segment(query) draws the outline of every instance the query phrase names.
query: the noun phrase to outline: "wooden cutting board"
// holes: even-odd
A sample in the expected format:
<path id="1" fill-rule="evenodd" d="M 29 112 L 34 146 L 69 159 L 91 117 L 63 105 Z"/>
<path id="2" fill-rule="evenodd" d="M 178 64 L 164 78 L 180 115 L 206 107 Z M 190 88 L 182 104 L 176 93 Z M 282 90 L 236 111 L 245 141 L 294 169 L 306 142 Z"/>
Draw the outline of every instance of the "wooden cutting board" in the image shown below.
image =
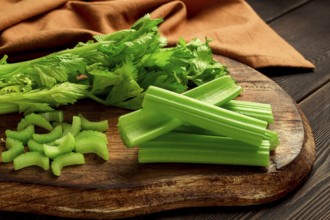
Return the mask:
<path id="1" fill-rule="evenodd" d="M 253 69 L 227 58 L 216 56 L 218 60 L 228 66 L 232 76 L 245 89 L 238 99 L 272 104 L 275 118 L 275 122 L 269 128 L 278 131 L 281 144 L 271 156 L 271 164 L 268 168 L 216 165 L 178 164 L 137 164 L 137 149 L 125 149 L 117 132 L 116 124 L 118 116 L 127 112 L 121 109 L 106 107 L 88 100 L 83 100 L 72 106 L 63 106 L 67 119 L 71 118 L 73 114 L 81 113 L 91 120 L 109 119 L 110 128 L 107 133 L 109 141 L 110 160 L 106 162 L 93 155 L 86 155 L 86 165 L 65 168 L 60 177 L 54 177 L 50 171 L 44 171 L 36 167 L 32 167 L 14 172 L 12 164 L 0 164 L 0 210 L 37 213 L 50 215 L 81 218 L 120 218 L 185 207 L 210 206 L 240 206 L 265 203 L 281 198 L 299 186 L 311 170 L 315 157 L 315 144 L 309 123 L 294 101 L 276 84 L 271 80 Z M 0 115 L 0 137 L 4 137 L 4 132 L 6 128 L 14 129 L 20 119 L 17 114 Z M 3 142 L 0 148 L 4 150 Z"/>

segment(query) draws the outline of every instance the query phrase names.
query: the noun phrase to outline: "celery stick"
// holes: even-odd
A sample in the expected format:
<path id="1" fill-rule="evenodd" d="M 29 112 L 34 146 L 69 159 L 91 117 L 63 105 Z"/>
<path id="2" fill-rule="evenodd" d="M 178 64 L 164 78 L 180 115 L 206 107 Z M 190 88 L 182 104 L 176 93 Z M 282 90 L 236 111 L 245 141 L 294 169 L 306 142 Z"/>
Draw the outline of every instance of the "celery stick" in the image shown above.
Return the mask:
<path id="1" fill-rule="evenodd" d="M 17 170 L 27 167 L 32 166 L 37 166 L 45 170 L 48 170 L 49 168 L 49 158 L 43 154 L 39 152 L 26 152 L 16 157 L 13 161 L 14 165 L 14 169 Z"/>
<path id="2" fill-rule="evenodd" d="M 253 146 L 225 137 L 203 135 L 189 134 L 171 133 L 157 138 L 149 142 L 144 143 L 139 146 L 138 157 L 139 163 L 193 163 L 216 164 L 240 165 L 261 166 L 269 166 L 269 141 L 262 141 L 260 146 Z"/>
<path id="3" fill-rule="evenodd" d="M 140 109 L 142 110 L 135 111 L 119 117 L 118 127 L 122 140 L 127 147 L 132 147 L 144 142 L 151 140 L 156 137 L 164 134 L 184 124 L 183 121 L 175 119 L 165 116 L 161 116 L 156 112 Z M 223 76 L 183 93 L 185 95 L 211 104 L 222 105 L 240 94 L 242 88 L 236 84 L 234 80 L 229 76 Z"/>
<path id="4" fill-rule="evenodd" d="M 267 129 L 264 135 L 264 139 L 268 140 L 270 143 L 270 150 L 275 150 L 277 146 L 278 146 L 280 142 L 279 141 L 278 133 L 274 131 L 268 130 Z"/>
<path id="5" fill-rule="evenodd" d="M 12 138 L 19 140 L 23 142 L 23 144 L 26 144 L 28 140 L 32 138 L 32 137 L 35 132 L 34 125 L 30 124 L 25 128 L 21 130 L 17 131 L 15 131 L 7 129 L 5 132 L 6 136 Z"/>
<path id="6" fill-rule="evenodd" d="M 81 129 L 84 130 L 92 130 L 96 131 L 105 132 L 108 128 L 108 120 L 103 120 L 95 122 L 96 121 L 90 121 L 81 114 L 78 114 L 78 115 L 81 119 Z"/>
<path id="7" fill-rule="evenodd" d="M 235 100 L 231 100 L 220 107 L 226 108 L 225 109 L 233 111 L 246 115 L 263 120 L 268 122 L 269 123 L 273 123 L 274 121 L 271 105 L 269 104 L 260 103 L 243 101 Z"/>
<path id="8" fill-rule="evenodd" d="M 187 124 L 185 124 L 175 129 L 171 132 L 178 133 L 197 134 L 201 134 L 213 136 L 220 136 L 215 133 L 202 128 L 197 127 L 193 125 Z M 264 140 L 268 140 L 270 144 L 270 150 L 274 150 L 279 144 L 279 140 L 278 133 L 274 131 L 267 129 L 263 137 Z"/>
<path id="9" fill-rule="evenodd" d="M 24 146 L 22 145 L 17 145 L 7 150 L 2 152 L 2 162 L 6 162 L 5 163 L 13 161 L 17 156 L 23 153 L 24 153 Z"/>
<path id="10" fill-rule="evenodd" d="M 42 134 L 33 134 L 33 140 L 34 140 L 39 143 L 43 144 L 44 143 L 49 143 L 53 141 L 54 141 L 62 136 L 62 127 L 59 125 L 58 124 L 53 130 L 48 133 Z"/>
<path id="11" fill-rule="evenodd" d="M 60 176 L 61 172 L 62 169 L 67 166 L 76 165 L 80 165 L 85 163 L 84 155 L 80 153 L 70 152 L 69 153 L 63 154 L 59 156 L 54 158 L 53 162 L 51 164 L 51 169 L 53 174 L 57 176 Z"/>
<path id="12" fill-rule="evenodd" d="M 242 142 L 254 145 L 260 145 L 267 127 L 267 122 L 260 120 L 234 112 L 182 95 L 158 87 L 150 86 L 145 95 L 142 105 L 145 108 L 173 118 L 175 118 L 216 133 L 217 134 L 227 136 Z"/>
<path id="13" fill-rule="evenodd" d="M 75 148 L 76 152 L 82 153 L 83 154 L 90 153 L 94 153 L 98 155 L 100 157 L 105 160 L 109 160 L 109 154 L 107 145 L 108 143 L 107 138 L 105 134 L 98 131 L 86 130 L 85 131 L 81 131 L 75 138 L 76 143 Z"/>

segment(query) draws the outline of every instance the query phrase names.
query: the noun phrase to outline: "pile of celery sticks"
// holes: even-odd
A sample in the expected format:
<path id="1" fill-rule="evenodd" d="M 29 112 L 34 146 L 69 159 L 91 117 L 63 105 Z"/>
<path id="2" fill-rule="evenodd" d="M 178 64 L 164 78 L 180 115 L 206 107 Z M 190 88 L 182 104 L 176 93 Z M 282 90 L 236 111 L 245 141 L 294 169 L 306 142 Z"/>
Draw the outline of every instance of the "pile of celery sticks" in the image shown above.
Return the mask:
<path id="1" fill-rule="evenodd" d="M 119 117 L 118 128 L 124 144 L 128 147 L 138 146 L 138 159 L 140 163 L 198 163 L 217 164 L 263 166 L 268 166 L 270 151 L 275 149 L 279 143 L 278 134 L 268 129 L 268 124 L 274 121 L 271 107 L 269 104 L 232 100 L 242 92 L 242 88 L 228 75 L 218 78 L 181 94 L 175 93 L 158 87 L 150 86 L 146 92 L 141 109 Z"/>

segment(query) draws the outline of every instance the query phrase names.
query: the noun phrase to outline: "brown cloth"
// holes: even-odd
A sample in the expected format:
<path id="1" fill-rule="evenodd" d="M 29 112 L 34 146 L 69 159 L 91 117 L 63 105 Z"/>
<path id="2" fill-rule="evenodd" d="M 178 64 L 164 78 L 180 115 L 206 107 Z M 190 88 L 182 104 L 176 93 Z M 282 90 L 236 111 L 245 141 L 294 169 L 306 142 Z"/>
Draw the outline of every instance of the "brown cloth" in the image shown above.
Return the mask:
<path id="1" fill-rule="evenodd" d="M 110 0 L 106 1 L 98 0 L 83 1 L 71 0 L 1 0 L 0 7 L 0 58 L 5 54 L 9 55 L 11 61 L 27 59 L 74 46 L 79 41 L 86 41 L 92 38 L 92 35 L 109 33 L 130 27 L 138 19 L 149 12 L 153 18 L 160 17 L 165 20 L 160 26 L 160 31 L 168 40 L 170 45 L 174 45 L 180 37 L 189 40 L 196 37 L 202 40 L 206 37 L 212 39 L 211 46 L 215 54 L 226 56 L 255 68 L 275 66 L 280 67 L 314 68 L 313 64 L 308 61 L 291 46 L 280 37 L 266 24 L 262 20 L 244 0 L 184 0 L 180 1 L 162 0 Z"/>

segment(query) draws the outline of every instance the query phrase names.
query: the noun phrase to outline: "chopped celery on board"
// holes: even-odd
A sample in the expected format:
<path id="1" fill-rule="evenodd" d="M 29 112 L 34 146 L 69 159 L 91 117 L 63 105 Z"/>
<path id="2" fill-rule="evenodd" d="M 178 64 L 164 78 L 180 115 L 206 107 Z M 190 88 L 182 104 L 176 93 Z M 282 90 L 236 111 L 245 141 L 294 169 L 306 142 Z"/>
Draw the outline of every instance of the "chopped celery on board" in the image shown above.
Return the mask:
<path id="1" fill-rule="evenodd" d="M 1 153 L 2 161 L 3 163 L 12 162 L 14 163 L 14 169 L 17 170 L 32 166 L 38 166 L 45 170 L 49 169 L 49 164 L 56 160 L 52 168 L 53 175 L 59 175 L 62 168 L 69 165 L 80 164 L 84 161 L 84 155 L 76 151 L 80 151 L 83 153 L 95 153 L 104 160 L 109 160 L 109 154 L 107 146 L 108 141 L 106 136 L 102 131 L 88 130 L 81 130 L 81 119 L 82 115 L 72 117 L 72 122 L 73 126 L 69 123 L 62 120 L 63 116 L 63 112 L 57 111 L 54 115 L 50 112 L 47 112 L 45 119 L 53 122 L 53 129 L 46 133 L 35 133 L 34 127 L 36 123 L 29 124 L 21 130 L 17 131 L 7 129 L 6 134 L 10 135 L 6 137 L 5 142 L 7 150 Z M 100 126 L 95 128 L 99 130 L 104 130 L 104 125 L 109 123 L 105 120 L 100 122 Z M 77 149 L 75 144 L 77 139 L 73 134 L 79 136 L 80 145 Z M 33 113 L 33 119 L 43 114 L 38 114 Z M 92 122 L 85 118 L 90 123 L 98 125 L 98 121 Z M 29 114 L 20 120 L 22 121 L 29 117 Z M 27 144 L 27 152 L 25 152 L 25 144 Z M 93 128 L 96 126 L 94 125 L 88 128 Z M 89 144 L 96 145 L 91 147 Z M 45 126 L 43 129 L 47 131 Z M 67 155 L 64 157 L 60 157 L 63 155 Z M 63 159 L 58 159 L 59 157 Z"/>

